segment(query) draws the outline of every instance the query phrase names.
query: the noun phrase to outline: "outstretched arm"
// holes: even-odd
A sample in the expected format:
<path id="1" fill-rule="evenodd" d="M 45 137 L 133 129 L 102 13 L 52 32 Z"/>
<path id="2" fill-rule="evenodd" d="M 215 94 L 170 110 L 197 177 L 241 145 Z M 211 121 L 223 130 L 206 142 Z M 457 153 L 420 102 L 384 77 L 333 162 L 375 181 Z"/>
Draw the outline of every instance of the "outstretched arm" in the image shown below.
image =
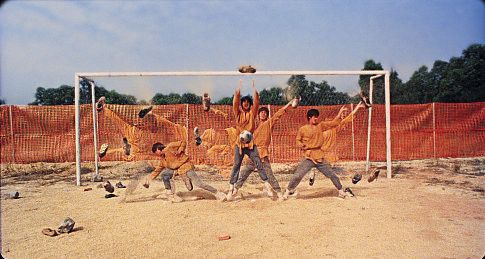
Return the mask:
<path id="1" fill-rule="evenodd" d="M 334 128 L 340 125 L 342 115 L 347 109 L 344 104 L 340 109 L 336 117 L 331 121 L 323 121 L 318 124 L 319 129 L 323 131 Z"/>
<path id="2" fill-rule="evenodd" d="M 254 91 L 254 100 L 252 108 L 252 111 L 256 119 L 257 115 L 259 107 L 259 94 L 254 84 L 254 80 L 252 80 L 252 87 Z"/>
<path id="3" fill-rule="evenodd" d="M 236 117 L 238 116 L 240 111 L 239 108 L 241 96 L 240 95 L 242 80 L 239 80 L 239 85 L 235 92 L 233 99 L 233 108 L 234 114 Z"/>
<path id="4" fill-rule="evenodd" d="M 344 118 L 342 120 L 340 124 L 342 125 L 351 121 L 354 114 L 361 108 L 365 107 L 365 106 L 362 101 L 360 102 L 359 102 L 352 112 Z"/>
<path id="5" fill-rule="evenodd" d="M 275 114 L 271 116 L 270 120 L 272 124 L 274 123 L 282 117 L 285 113 L 287 109 L 291 104 L 293 101 L 293 100 L 289 102 L 284 106 L 278 110 Z"/>

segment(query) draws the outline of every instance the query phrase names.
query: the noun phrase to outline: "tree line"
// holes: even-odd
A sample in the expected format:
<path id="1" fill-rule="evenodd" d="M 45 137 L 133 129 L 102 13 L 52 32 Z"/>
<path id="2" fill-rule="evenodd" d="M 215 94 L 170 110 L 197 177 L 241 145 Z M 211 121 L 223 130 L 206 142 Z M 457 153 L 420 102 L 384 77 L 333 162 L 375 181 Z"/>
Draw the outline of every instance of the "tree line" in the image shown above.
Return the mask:
<path id="1" fill-rule="evenodd" d="M 485 44 L 474 44 L 463 50 L 461 57 L 452 57 L 448 62 L 439 60 L 435 61 L 432 68 L 422 66 L 415 71 L 407 82 L 403 82 L 399 77 L 398 72 L 392 69 L 390 72 L 391 104 L 417 104 L 435 102 L 485 102 Z M 260 99 L 262 104 L 270 104 L 279 105 L 284 104 L 294 96 L 302 96 L 301 105 L 327 105 L 351 103 L 359 102 L 359 95 L 351 96 L 347 93 L 339 92 L 325 80 L 319 83 L 307 80 L 305 75 L 292 75 L 287 81 L 287 85 L 283 87 L 274 87 L 260 91 Z M 185 93 L 181 95 L 176 93 L 165 94 L 157 93 L 148 101 L 142 100 L 138 101 L 136 97 L 119 93 L 114 90 L 110 91 L 101 86 L 95 86 L 95 99 L 105 95 L 108 103 L 117 104 L 146 104 L 150 103 L 156 105 L 181 104 L 201 104 L 201 97 L 192 93 Z M 30 105 L 65 105 L 74 104 L 74 87 L 67 85 L 62 85 L 57 88 L 51 88 L 37 87 L 34 100 Z M 384 103 L 384 76 L 374 80 L 373 89 L 373 103 Z M 91 89 L 88 81 L 80 80 L 80 103 L 91 103 Z M 358 81 L 359 87 L 364 94 L 368 95 L 370 75 L 360 75 Z M 363 70 L 383 70 L 382 65 L 371 59 L 365 62 Z M 222 98 L 213 103 L 220 104 L 232 104 L 232 96 Z M 5 101 L 0 99 L 0 104 Z"/>

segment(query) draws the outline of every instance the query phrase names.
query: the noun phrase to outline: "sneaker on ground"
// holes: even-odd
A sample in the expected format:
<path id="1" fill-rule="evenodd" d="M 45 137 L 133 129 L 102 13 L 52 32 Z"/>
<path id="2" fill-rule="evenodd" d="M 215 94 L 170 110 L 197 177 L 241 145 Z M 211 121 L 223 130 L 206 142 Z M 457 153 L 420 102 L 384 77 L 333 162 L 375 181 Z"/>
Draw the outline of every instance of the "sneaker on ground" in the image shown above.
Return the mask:
<path id="1" fill-rule="evenodd" d="M 378 178 L 380 171 L 381 170 L 375 169 L 371 174 L 368 179 L 369 184 L 371 182 L 372 182 Z"/>
<path id="2" fill-rule="evenodd" d="M 312 186 L 313 186 L 313 185 L 315 181 L 315 172 L 311 171 L 313 172 L 310 172 L 309 185 Z"/>
<path id="3" fill-rule="evenodd" d="M 284 194 L 283 195 L 283 199 L 296 198 L 297 198 L 298 195 L 298 191 L 297 190 L 289 191 L 291 190 L 286 189 Z"/>

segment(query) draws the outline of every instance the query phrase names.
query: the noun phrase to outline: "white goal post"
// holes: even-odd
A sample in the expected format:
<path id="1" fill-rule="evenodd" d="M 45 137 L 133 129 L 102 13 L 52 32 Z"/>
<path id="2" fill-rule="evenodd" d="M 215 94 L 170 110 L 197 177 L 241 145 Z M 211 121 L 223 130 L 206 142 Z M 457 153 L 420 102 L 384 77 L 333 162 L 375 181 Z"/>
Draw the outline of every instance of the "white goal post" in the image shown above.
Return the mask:
<path id="1" fill-rule="evenodd" d="M 334 76 L 361 75 L 368 75 L 372 76 L 370 80 L 370 101 L 372 104 L 372 80 L 376 78 L 384 75 L 385 91 L 385 105 L 386 127 L 386 156 L 387 178 L 391 178 L 392 174 L 391 155 L 390 116 L 390 72 L 386 70 L 364 70 L 360 71 L 258 71 L 254 73 L 241 73 L 237 71 L 196 71 L 152 72 L 85 72 L 75 73 L 74 79 L 75 87 L 75 114 L 76 154 L 76 185 L 81 186 L 81 160 L 80 115 L 80 79 L 84 78 L 90 80 L 97 77 L 124 77 L 163 76 L 174 77 L 181 76 L 185 77 L 192 76 L 256 76 L 295 75 L 311 75 Z M 371 110 L 369 110 L 369 117 L 366 164 L 366 170 L 368 170 L 369 163 L 370 131 L 370 126 Z M 93 113 L 93 126 L 96 132 L 96 113 L 94 95 L 94 84 L 91 80 Z M 95 131 L 94 138 L 95 152 L 96 174 L 98 174 L 98 157 L 97 152 L 96 133 Z"/>

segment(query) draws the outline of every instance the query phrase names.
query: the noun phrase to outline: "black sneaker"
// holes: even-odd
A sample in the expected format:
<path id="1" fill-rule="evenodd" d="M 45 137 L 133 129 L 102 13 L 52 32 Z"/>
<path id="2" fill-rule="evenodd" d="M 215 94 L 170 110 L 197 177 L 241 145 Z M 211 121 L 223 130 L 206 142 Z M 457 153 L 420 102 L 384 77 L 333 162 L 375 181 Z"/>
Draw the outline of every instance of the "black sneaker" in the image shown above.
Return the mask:
<path id="1" fill-rule="evenodd" d="M 128 141 L 126 137 L 124 137 L 123 140 L 123 149 L 126 156 L 129 156 L 131 153 L 131 146 Z"/>
<path id="2" fill-rule="evenodd" d="M 96 104 L 96 109 L 99 111 L 101 111 L 104 107 L 106 101 L 106 97 L 103 96 L 99 98 L 97 103 Z"/>
<path id="3" fill-rule="evenodd" d="M 352 179 L 352 183 L 355 184 L 356 184 L 362 179 L 362 175 L 357 173 L 357 174 L 354 175 Z"/>
<path id="4" fill-rule="evenodd" d="M 315 175 L 312 176 L 314 177 L 310 177 L 309 181 L 309 185 L 312 186 L 314 185 L 315 179 Z"/>
<path id="5" fill-rule="evenodd" d="M 110 193 L 113 193 L 114 192 L 114 188 L 112 184 L 108 181 L 103 185 L 103 186 L 106 191 Z"/>
<path id="6" fill-rule="evenodd" d="M 149 106 L 140 110 L 138 116 L 139 114 L 139 118 L 144 118 L 153 108 L 153 106 Z"/>
<path id="7" fill-rule="evenodd" d="M 346 188 L 345 188 L 344 192 L 347 193 L 352 197 L 354 197 L 355 196 L 352 190 L 348 187 Z"/>

